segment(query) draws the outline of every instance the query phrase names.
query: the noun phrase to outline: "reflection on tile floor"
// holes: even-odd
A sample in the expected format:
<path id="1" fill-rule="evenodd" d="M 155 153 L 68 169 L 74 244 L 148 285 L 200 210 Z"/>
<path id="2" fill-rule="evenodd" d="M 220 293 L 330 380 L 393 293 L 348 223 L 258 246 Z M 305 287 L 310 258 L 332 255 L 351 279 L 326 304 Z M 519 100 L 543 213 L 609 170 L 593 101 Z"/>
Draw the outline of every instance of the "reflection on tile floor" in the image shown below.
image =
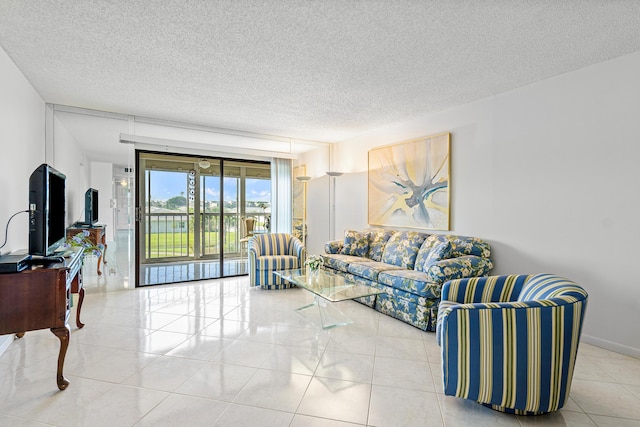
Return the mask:
<path id="1" fill-rule="evenodd" d="M 220 268 L 221 264 L 219 261 L 203 261 L 162 263 L 144 264 L 140 266 L 141 286 L 173 283 L 218 278 L 222 276 L 232 276 L 247 275 L 247 260 L 234 259 L 223 262 L 223 269 Z"/>
<path id="2" fill-rule="evenodd" d="M 126 275 L 118 272 L 97 277 L 89 260 L 84 270 L 87 293 L 82 311 L 83 330 L 71 325 L 71 337 L 64 370 L 71 386 L 63 392 L 57 390 L 55 378 L 59 341 L 47 330 L 29 332 L 21 339 L 15 340 L 0 358 L 0 425 L 107 426 L 496 426 L 552 425 L 557 426 L 640 426 L 640 360 L 582 343 L 580 350 L 569 402 L 560 412 L 538 417 L 523 417 L 501 414 L 471 402 L 442 395 L 440 355 L 433 333 L 426 333 L 351 301 L 339 303 L 355 323 L 327 331 L 318 327 L 319 317 L 309 310 L 303 316 L 293 310 L 313 300 L 304 289 L 266 291 L 250 287 L 246 277 L 127 289 Z"/>

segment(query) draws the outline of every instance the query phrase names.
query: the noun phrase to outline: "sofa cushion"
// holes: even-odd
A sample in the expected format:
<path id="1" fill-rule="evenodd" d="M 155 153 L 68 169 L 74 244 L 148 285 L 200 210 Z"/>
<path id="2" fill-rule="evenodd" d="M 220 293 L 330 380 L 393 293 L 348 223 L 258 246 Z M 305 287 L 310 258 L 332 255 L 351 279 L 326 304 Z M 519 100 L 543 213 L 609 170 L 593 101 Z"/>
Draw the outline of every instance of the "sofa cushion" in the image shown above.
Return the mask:
<path id="1" fill-rule="evenodd" d="M 418 271 L 426 272 L 429 266 L 440 260 L 450 258 L 452 253 L 452 246 L 450 241 L 444 236 L 431 235 L 425 240 L 420 249 L 416 258 L 414 269 Z"/>
<path id="2" fill-rule="evenodd" d="M 369 237 L 369 249 L 367 257 L 374 261 L 381 261 L 385 246 L 388 241 L 394 232 L 382 229 L 368 229 Z"/>
<path id="3" fill-rule="evenodd" d="M 466 255 L 435 262 L 425 269 L 425 271 L 431 282 L 444 284 L 443 283 L 449 280 L 471 277 L 478 277 L 486 275 L 493 268 L 493 264 L 490 259 L 480 257 L 472 255 Z"/>
<path id="4" fill-rule="evenodd" d="M 385 263 L 399 266 L 406 269 L 413 269 L 417 254 L 427 235 L 423 233 L 407 231 L 395 232 L 390 238 L 385 247 L 381 261 Z"/>
<path id="5" fill-rule="evenodd" d="M 347 273 L 349 265 L 355 263 L 365 262 L 370 261 L 366 258 L 353 256 L 349 255 L 335 254 L 323 254 L 324 266 L 329 268 Z"/>
<path id="6" fill-rule="evenodd" d="M 371 261 L 369 262 L 365 262 L 353 263 L 348 266 L 348 272 L 356 276 L 362 277 L 373 281 L 377 281 L 379 273 L 384 271 L 401 269 L 401 267 L 388 264 L 380 262 Z"/>
<path id="7" fill-rule="evenodd" d="M 406 270 L 397 270 L 381 272 L 378 276 L 378 282 L 396 289 L 414 294 L 426 298 L 439 298 L 441 291 L 441 284 L 431 281 L 427 273 L 411 270 Z"/>
<path id="8" fill-rule="evenodd" d="M 347 230 L 345 233 L 342 249 L 341 249 L 340 253 L 344 255 L 349 255 L 361 257 L 365 257 L 367 255 L 369 247 L 369 236 L 367 232 L 360 232 L 352 230 Z"/>

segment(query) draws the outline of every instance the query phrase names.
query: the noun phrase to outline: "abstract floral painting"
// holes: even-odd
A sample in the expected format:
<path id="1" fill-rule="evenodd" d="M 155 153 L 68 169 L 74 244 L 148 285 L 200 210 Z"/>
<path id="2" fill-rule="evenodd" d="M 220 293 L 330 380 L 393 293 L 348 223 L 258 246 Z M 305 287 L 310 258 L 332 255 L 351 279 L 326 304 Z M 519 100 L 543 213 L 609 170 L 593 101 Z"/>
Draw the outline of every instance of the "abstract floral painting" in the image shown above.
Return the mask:
<path id="1" fill-rule="evenodd" d="M 374 225 L 441 230 L 449 230 L 450 224 L 450 133 L 445 133 L 372 149 L 369 152 L 368 165 L 368 223 Z"/>

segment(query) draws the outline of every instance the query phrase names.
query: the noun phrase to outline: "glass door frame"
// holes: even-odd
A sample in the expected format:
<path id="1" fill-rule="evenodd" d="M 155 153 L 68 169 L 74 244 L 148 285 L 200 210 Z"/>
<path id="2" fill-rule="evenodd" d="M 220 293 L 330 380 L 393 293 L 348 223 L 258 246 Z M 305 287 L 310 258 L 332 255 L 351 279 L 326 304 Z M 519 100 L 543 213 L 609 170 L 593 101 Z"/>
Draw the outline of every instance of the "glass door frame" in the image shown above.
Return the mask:
<path id="1" fill-rule="evenodd" d="M 193 212 L 189 213 L 189 192 L 187 192 L 187 222 L 191 217 L 194 223 L 193 254 L 182 257 L 169 257 L 156 261 L 169 263 L 174 259 L 176 263 L 185 262 L 204 262 L 208 260 L 220 262 L 219 277 L 230 277 L 247 274 L 243 273 L 228 274 L 225 264 L 225 236 L 227 235 L 225 221 L 224 193 L 225 170 L 225 161 L 231 165 L 239 163 L 248 167 L 252 164 L 260 164 L 262 168 L 271 170 L 268 162 L 188 154 L 135 150 L 135 168 L 137 179 L 139 183 L 135 192 L 134 238 L 135 256 L 135 281 L 136 287 L 149 286 L 141 281 L 141 265 L 147 261 L 145 253 L 146 247 L 146 231 L 143 227 L 145 219 L 146 200 L 143 200 L 148 189 L 148 183 L 146 177 L 146 167 L 142 167 L 141 156 L 151 156 L 173 157 L 182 159 L 193 160 L 194 166 L 201 159 L 205 158 L 213 162 L 218 162 L 218 169 L 219 173 L 211 176 L 218 176 L 220 181 L 220 195 L 218 201 L 219 209 L 217 229 L 218 233 L 218 254 L 203 255 L 202 250 L 201 234 L 204 232 L 204 225 L 206 209 L 201 209 L 205 200 L 202 196 L 203 177 L 198 168 L 195 168 L 193 195 Z M 246 182 L 245 169 L 241 168 L 241 172 L 238 177 L 236 215 L 236 234 L 240 232 L 240 219 L 247 214 L 246 197 Z M 190 244 L 187 237 L 187 249 Z M 237 246 L 239 251 L 241 256 L 241 248 Z M 199 227 L 203 229 L 198 232 Z"/>

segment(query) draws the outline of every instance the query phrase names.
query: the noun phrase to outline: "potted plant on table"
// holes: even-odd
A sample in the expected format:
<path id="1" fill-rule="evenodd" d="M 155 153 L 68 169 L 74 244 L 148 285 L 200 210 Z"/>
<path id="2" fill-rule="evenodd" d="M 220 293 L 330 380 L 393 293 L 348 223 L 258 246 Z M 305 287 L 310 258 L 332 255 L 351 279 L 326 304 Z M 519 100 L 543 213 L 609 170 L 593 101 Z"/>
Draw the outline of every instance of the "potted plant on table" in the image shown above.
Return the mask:
<path id="1" fill-rule="evenodd" d="M 64 245 L 65 248 L 74 247 L 81 247 L 85 255 L 88 254 L 94 255 L 98 257 L 102 255 L 105 246 L 101 243 L 95 244 L 89 239 L 90 234 L 88 230 L 84 230 L 67 239 Z"/>
<path id="2" fill-rule="evenodd" d="M 311 255 L 306 259 L 305 264 L 308 268 L 311 273 L 315 273 L 323 266 L 324 262 L 324 260 L 322 256 L 318 255 Z"/>

